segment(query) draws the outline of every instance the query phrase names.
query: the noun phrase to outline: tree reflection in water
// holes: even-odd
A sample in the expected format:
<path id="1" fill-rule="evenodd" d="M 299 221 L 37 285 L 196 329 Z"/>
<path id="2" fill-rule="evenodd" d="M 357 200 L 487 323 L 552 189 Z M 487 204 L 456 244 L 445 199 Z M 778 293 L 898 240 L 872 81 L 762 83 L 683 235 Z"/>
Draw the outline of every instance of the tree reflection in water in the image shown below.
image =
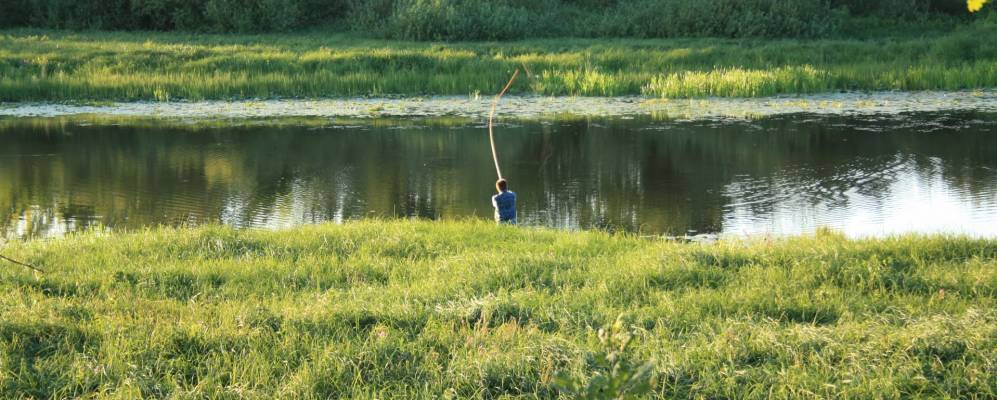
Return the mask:
<path id="1" fill-rule="evenodd" d="M 521 223 L 559 227 L 620 229 L 648 233 L 722 232 L 792 234 L 827 225 L 857 234 L 941 230 L 997 235 L 997 115 L 981 113 L 931 113 L 908 115 L 849 117 L 783 116 L 751 121 L 657 121 L 645 118 L 506 123 L 498 138 L 505 172 L 520 197 Z M 8 216 L 0 222 L 3 236 L 42 237 L 95 227 L 122 228 L 209 223 L 270 227 L 378 216 L 441 218 L 489 217 L 493 174 L 486 135 L 479 123 L 445 124 L 430 120 L 379 121 L 360 125 L 199 127 L 166 122 L 93 125 L 59 119 L 21 119 L 0 122 L 0 209 Z M 943 214 L 926 218 L 924 211 Z"/>

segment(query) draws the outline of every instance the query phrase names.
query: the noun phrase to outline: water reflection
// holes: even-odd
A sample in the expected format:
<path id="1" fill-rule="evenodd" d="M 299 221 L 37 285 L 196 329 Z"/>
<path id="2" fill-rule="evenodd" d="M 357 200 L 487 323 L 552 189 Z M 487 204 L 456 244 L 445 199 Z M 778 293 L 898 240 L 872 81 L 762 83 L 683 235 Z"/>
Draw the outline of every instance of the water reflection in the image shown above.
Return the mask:
<path id="1" fill-rule="evenodd" d="M 571 228 L 597 227 L 659 233 L 715 232 L 792 234 L 829 225 L 855 235 L 943 231 L 997 236 L 997 114 L 967 112 L 854 117 L 779 116 L 756 121 L 663 122 L 617 119 L 507 124 L 499 130 L 503 170 L 520 196 L 521 223 Z M 481 125 L 442 126 L 431 121 L 330 126 L 196 128 L 171 124 L 90 125 L 58 119 L 20 119 L 0 123 L 0 210 L 8 216 L 0 222 L 3 236 L 42 237 L 95 227 L 124 228 L 218 222 L 232 225 L 275 227 L 376 216 L 414 216 L 430 218 L 491 217 L 489 199 L 494 179 L 486 136 Z"/>

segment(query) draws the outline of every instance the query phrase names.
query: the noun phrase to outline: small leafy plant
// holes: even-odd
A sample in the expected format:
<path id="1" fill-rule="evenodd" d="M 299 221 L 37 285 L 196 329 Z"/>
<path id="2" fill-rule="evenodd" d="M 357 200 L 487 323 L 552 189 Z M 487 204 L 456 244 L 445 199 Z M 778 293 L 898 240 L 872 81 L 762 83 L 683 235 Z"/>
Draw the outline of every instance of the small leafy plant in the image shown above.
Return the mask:
<path id="1" fill-rule="evenodd" d="M 624 322 L 619 317 L 613 325 L 602 328 L 598 331 L 598 338 L 602 349 L 592 355 L 593 372 L 591 376 L 580 379 L 562 371 L 555 376 L 555 385 L 559 391 L 573 399 L 621 399 L 642 398 L 650 392 L 652 383 L 653 362 L 647 361 L 635 361 L 628 350 L 634 335 L 625 329 Z"/>

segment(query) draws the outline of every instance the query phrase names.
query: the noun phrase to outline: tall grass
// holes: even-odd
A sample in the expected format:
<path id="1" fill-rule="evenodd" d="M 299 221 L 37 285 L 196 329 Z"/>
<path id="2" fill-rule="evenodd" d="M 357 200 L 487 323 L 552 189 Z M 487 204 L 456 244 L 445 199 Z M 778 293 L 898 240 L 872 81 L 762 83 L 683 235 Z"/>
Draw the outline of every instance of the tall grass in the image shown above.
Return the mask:
<path id="1" fill-rule="evenodd" d="M 92 233 L 51 241 L 11 242 L 2 249 L 6 255 L 46 267 L 46 275 L 0 265 L 0 397 L 7 398 L 237 398 L 430 397 L 494 398 L 504 395 L 550 398 L 556 396 L 555 375 L 583 382 L 598 372 L 591 358 L 601 350 L 596 329 L 617 320 L 634 336 L 627 358 L 653 364 L 653 394 L 663 398 L 890 398 L 935 397 L 990 398 L 997 396 L 994 362 L 997 357 L 997 241 L 917 236 L 870 240 L 848 240 L 831 233 L 773 241 L 680 244 L 600 233 L 502 227 L 483 222 L 366 221 L 337 225 L 308 226 L 288 231 L 245 231 L 226 228 L 157 229 L 125 234 Z"/>
<path id="2" fill-rule="evenodd" d="M 254 98 L 404 95 L 460 95 L 495 92 L 511 71 L 524 62 L 535 74 L 534 79 L 517 82 L 511 92 L 550 95 L 643 95 L 669 97 L 722 96 L 753 96 L 851 90 L 908 90 L 984 88 L 997 86 L 997 42 L 978 39 L 997 35 L 997 25 L 979 24 L 931 39 L 917 37 L 868 40 L 730 40 L 708 39 L 662 40 L 604 40 L 564 39 L 493 43 L 467 43 L 445 44 L 373 40 L 341 35 L 258 35 L 228 36 L 140 33 L 76 33 L 24 30 L 0 32 L 0 101 L 61 100 L 180 100 Z"/>

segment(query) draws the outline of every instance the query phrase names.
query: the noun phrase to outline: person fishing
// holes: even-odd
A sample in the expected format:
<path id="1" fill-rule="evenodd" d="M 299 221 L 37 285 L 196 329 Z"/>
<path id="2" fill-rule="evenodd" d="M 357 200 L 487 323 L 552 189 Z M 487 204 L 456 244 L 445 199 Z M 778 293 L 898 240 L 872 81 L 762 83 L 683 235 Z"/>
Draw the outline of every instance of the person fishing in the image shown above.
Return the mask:
<path id="1" fill-rule="evenodd" d="M 492 196 L 492 203 L 495 210 L 495 219 L 497 223 L 517 224 L 516 197 L 516 193 L 508 189 L 508 184 L 505 179 L 501 178 L 496 181 L 496 188 L 499 194 Z"/>
<path id="2" fill-rule="evenodd" d="M 494 135 L 494 117 L 497 106 L 502 97 L 511 86 L 520 72 L 520 68 L 517 68 L 503 89 L 493 99 L 488 119 L 488 132 L 492 155 L 498 179 L 495 184 L 498 194 L 492 196 L 492 204 L 495 209 L 495 219 L 498 224 L 517 224 L 516 193 L 508 190 L 508 182 L 503 177 L 500 167 L 496 147 Z M 529 78 L 530 74 L 524 63 L 522 66 Z"/>

